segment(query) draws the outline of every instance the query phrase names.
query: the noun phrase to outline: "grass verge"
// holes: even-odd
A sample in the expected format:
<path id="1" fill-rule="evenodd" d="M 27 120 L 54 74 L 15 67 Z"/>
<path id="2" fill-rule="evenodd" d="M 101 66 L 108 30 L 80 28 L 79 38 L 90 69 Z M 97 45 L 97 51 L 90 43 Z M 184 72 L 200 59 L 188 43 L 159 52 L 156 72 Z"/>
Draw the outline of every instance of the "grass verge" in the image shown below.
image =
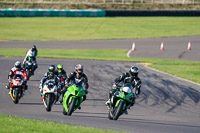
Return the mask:
<path id="1" fill-rule="evenodd" d="M 46 17 L 45 19 L 42 17 L 37 18 L 0 18 L 0 30 L 1 28 L 0 40 L 80 40 L 103 39 L 115 39 L 138 38 L 151 38 L 183 36 L 187 36 L 200 35 L 200 17 L 116 17 L 108 18 L 110 17 L 98 18 L 81 18 L 51 17 Z"/>
<path id="2" fill-rule="evenodd" d="M 127 50 L 117 49 L 67 49 L 39 49 L 39 52 L 38 57 L 53 58 L 58 58 L 79 59 L 103 60 L 122 61 L 130 61 L 144 63 L 150 63 L 149 67 L 151 67 L 164 72 L 169 73 L 176 76 L 190 80 L 197 83 L 200 83 L 200 62 L 196 61 L 177 60 L 165 59 L 145 58 L 129 58 L 126 56 Z M 27 49 L 9 49 L 9 53 L 7 49 L 0 49 L 0 56 L 11 57 L 19 56 L 24 57 L 25 53 L 26 53 Z"/>
<path id="3" fill-rule="evenodd" d="M 4 133 L 120 133 L 120 132 L 109 130 L 101 130 L 96 128 L 92 128 L 77 126 L 68 125 L 64 124 L 47 121 L 45 121 L 33 120 L 15 116 L 11 116 L 0 114 L 0 124 L 1 132 Z"/>

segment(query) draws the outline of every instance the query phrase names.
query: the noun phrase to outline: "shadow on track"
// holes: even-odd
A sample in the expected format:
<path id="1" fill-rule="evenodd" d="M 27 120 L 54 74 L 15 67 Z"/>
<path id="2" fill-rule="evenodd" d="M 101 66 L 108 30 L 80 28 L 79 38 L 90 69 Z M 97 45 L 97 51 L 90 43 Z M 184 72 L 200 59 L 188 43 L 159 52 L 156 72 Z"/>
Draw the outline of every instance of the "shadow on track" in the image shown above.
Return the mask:
<path id="1" fill-rule="evenodd" d="M 150 120 L 140 119 L 124 118 L 119 118 L 118 121 L 130 122 L 134 122 L 144 124 L 149 124 L 158 125 L 171 126 L 184 127 L 199 128 L 200 128 L 200 126 L 191 125 L 181 124 L 176 124 L 169 122 L 154 121 Z"/>
<path id="2" fill-rule="evenodd" d="M 20 103 L 18 104 L 29 105 L 45 105 L 42 103 Z"/>
<path id="3" fill-rule="evenodd" d="M 194 88 L 179 84 L 170 80 L 163 79 L 159 79 L 162 78 L 156 74 L 149 74 L 146 70 L 142 70 L 146 79 L 154 79 L 155 81 L 151 82 L 153 81 L 145 80 L 143 83 L 142 89 L 142 93 L 140 97 L 137 102 L 139 104 L 143 102 L 146 104 L 150 104 L 150 106 L 155 106 L 163 104 L 165 104 L 170 107 L 169 108 L 166 112 L 171 112 L 177 108 L 177 107 L 182 105 L 183 104 L 189 104 L 186 102 L 186 98 L 189 98 L 192 102 L 196 104 L 200 102 L 200 92 L 195 89 Z"/>

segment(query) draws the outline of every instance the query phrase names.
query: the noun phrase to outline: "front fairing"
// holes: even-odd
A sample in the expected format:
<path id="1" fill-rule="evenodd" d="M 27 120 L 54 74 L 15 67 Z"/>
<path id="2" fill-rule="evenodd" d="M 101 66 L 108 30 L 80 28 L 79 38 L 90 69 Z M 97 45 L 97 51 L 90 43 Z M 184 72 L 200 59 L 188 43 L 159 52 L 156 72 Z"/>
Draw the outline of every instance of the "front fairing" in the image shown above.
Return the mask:
<path id="1" fill-rule="evenodd" d="M 11 81 L 11 87 L 18 87 L 22 86 L 24 82 L 23 77 L 22 75 L 17 74 L 15 75 L 14 75 L 13 79 Z"/>
<path id="2" fill-rule="evenodd" d="M 12 79 L 12 83 L 11 81 L 12 85 L 13 86 L 22 86 L 23 82 L 23 80 L 18 80 Z"/>
<path id="3" fill-rule="evenodd" d="M 83 96 L 85 95 L 85 91 L 84 91 L 83 87 L 78 86 L 75 84 L 74 84 L 70 86 L 65 93 L 63 99 L 63 105 L 66 111 L 68 111 L 68 107 L 67 104 L 71 103 L 72 97 L 78 98 L 78 99 L 77 103 L 78 102 L 76 107 L 77 107 L 81 104 L 83 100 Z"/>
<path id="4" fill-rule="evenodd" d="M 54 86 L 50 88 L 47 87 L 49 86 L 45 85 L 44 84 L 43 93 L 57 93 L 57 86 Z"/>
<path id="5" fill-rule="evenodd" d="M 57 96 L 57 87 L 55 81 L 49 81 L 45 82 L 43 89 L 43 93 L 42 97 L 44 100 L 45 94 L 50 93 L 54 94 L 56 98 Z M 50 87 L 49 84 L 52 83 L 52 84 Z"/>
<path id="6" fill-rule="evenodd" d="M 85 91 L 84 91 L 83 87 L 79 87 L 81 88 L 77 87 L 75 84 L 71 86 L 67 89 L 67 91 L 64 96 L 65 97 L 69 97 L 67 96 L 71 95 L 78 97 L 81 97 L 85 95 Z"/>
<path id="7" fill-rule="evenodd" d="M 118 106 L 119 101 L 124 101 L 126 103 L 130 103 L 131 101 L 131 99 L 133 96 L 131 89 L 133 88 L 128 88 L 127 90 L 127 86 L 124 86 L 122 87 L 114 93 L 114 95 L 117 99 L 118 100 L 114 102 L 113 98 L 115 97 L 112 97 L 111 102 L 111 104 L 115 104 L 115 106 Z"/>

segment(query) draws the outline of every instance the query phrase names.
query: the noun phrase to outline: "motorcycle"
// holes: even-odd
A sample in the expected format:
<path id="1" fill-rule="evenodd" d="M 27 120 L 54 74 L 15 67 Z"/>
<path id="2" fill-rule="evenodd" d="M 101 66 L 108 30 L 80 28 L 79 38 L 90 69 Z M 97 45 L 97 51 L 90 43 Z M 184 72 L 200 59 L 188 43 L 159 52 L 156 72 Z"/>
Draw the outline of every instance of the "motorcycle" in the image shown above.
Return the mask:
<path id="1" fill-rule="evenodd" d="M 32 76 L 34 73 L 34 65 L 33 61 L 26 61 L 24 65 L 24 68 L 27 74 L 27 80 L 29 80 L 30 76 Z"/>
<path id="2" fill-rule="evenodd" d="M 70 116 L 76 109 L 80 107 L 80 106 L 83 101 L 83 96 L 86 95 L 85 90 L 84 92 L 83 86 L 84 82 L 83 84 L 82 80 L 80 80 L 76 79 L 68 88 L 64 95 L 63 100 L 63 114 L 66 115 Z"/>
<path id="3" fill-rule="evenodd" d="M 23 95 L 23 94 L 25 90 L 24 88 L 25 88 L 24 82 L 23 78 L 24 79 L 22 75 L 18 74 L 14 75 L 14 76 L 10 83 L 10 96 L 15 104 L 17 104 Z"/>
<path id="4" fill-rule="evenodd" d="M 57 99 L 57 89 L 56 82 L 52 80 L 48 80 L 44 83 L 43 90 L 42 99 L 47 112 L 50 112 L 54 104 L 56 103 Z"/>
<path id="5" fill-rule="evenodd" d="M 109 105 L 109 109 L 108 118 L 111 120 L 117 120 L 119 117 L 120 116 L 128 109 L 126 108 L 130 108 L 130 105 L 133 98 L 135 98 L 135 87 L 134 89 L 130 83 L 124 83 L 119 86 L 121 86 L 119 90 L 118 88 L 117 90 L 111 98 L 111 104 Z"/>

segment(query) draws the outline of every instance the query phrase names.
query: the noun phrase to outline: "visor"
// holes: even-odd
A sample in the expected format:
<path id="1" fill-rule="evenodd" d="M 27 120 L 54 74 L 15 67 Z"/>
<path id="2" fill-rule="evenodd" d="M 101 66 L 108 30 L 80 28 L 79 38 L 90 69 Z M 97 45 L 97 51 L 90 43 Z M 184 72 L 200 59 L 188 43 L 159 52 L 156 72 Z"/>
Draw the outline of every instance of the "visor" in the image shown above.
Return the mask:
<path id="1" fill-rule="evenodd" d="M 61 73 L 62 71 L 62 69 L 60 68 L 58 68 L 58 72 Z"/>

